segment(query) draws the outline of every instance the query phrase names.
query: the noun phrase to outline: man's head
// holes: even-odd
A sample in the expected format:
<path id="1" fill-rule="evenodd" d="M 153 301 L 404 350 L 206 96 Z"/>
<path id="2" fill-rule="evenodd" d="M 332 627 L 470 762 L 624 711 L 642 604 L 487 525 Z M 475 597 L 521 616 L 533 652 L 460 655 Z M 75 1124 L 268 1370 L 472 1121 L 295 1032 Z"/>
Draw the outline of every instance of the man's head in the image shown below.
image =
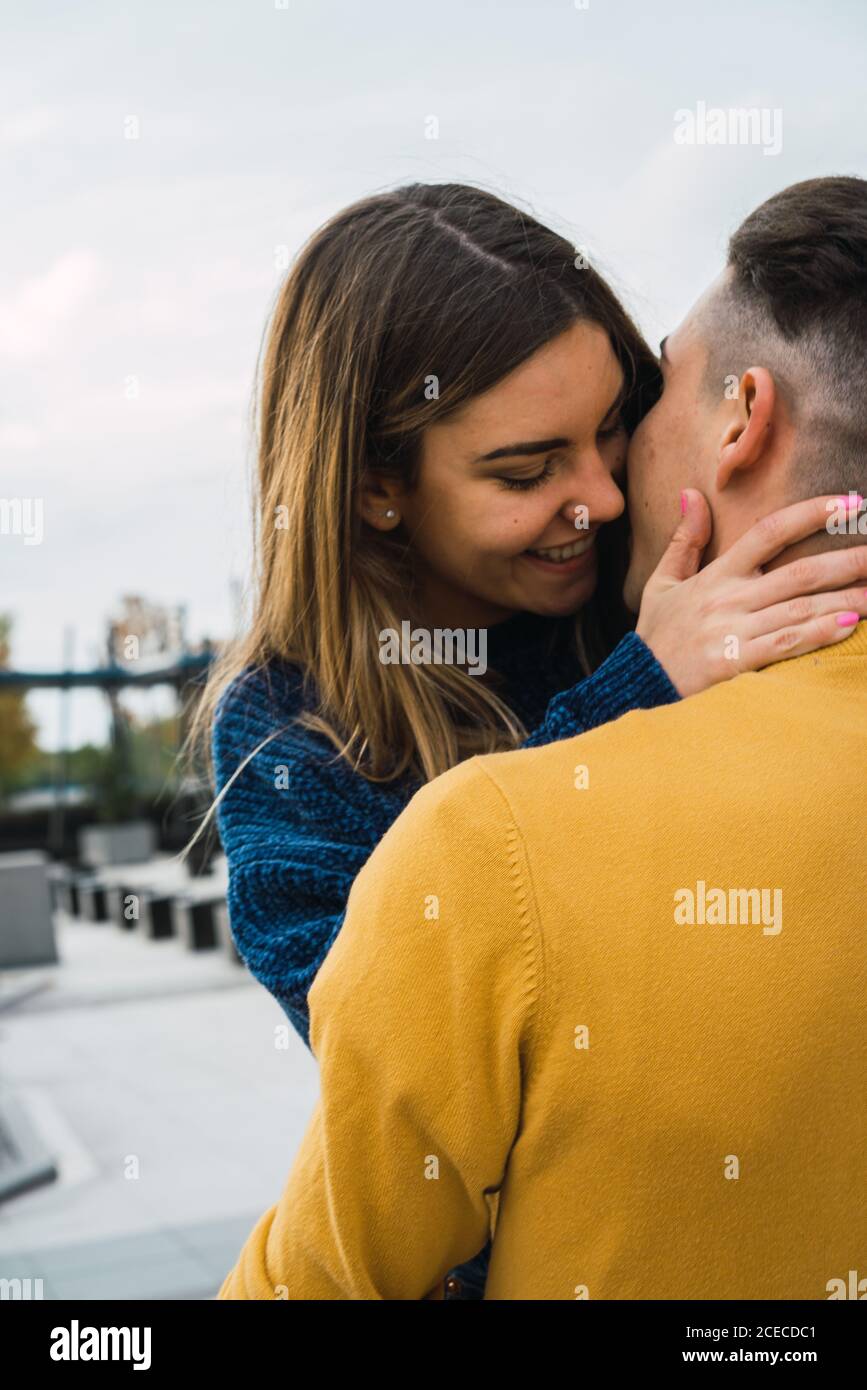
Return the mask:
<path id="1" fill-rule="evenodd" d="M 629 505 L 633 531 L 633 553 L 625 588 L 626 601 L 634 609 L 679 520 L 680 488 L 697 487 L 708 497 L 714 530 L 705 563 L 727 549 L 755 520 L 786 503 L 825 493 L 867 492 L 867 181 L 847 176 L 807 180 L 783 190 L 750 214 L 730 240 L 727 268 L 662 345 L 663 394 L 632 437 L 628 460 Z M 786 561 L 798 554 L 864 539 L 821 533 L 787 552 Z"/>

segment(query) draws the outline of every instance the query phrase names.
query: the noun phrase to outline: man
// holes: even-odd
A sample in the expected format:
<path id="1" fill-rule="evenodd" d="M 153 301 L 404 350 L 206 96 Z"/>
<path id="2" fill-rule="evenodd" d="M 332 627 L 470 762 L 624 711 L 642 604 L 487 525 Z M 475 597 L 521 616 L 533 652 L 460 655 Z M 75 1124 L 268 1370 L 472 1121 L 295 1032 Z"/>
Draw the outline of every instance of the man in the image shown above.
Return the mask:
<path id="1" fill-rule="evenodd" d="M 867 626 L 837 645 L 723 682 L 683 702 L 631 714 L 584 736 L 539 748 L 472 759 L 421 789 L 354 882 L 344 926 L 310 993 L 311 1043 L 321 1067 L 322 1093 L 280 1202 L 262 1216 L 221 1291 L 221 1298 L 375 1299 L 436 1297 L 442 1277 L 485 1245 L 496 1210 L 488 1299 L 823 1299 L 849 1288 L 849 1270 L 867 1275 L 867 1089 L 867 856 L 864 851 L 867 702 Z M 797 185 L 770 199 L 733 236 L 727 270 L 664 345 L 665 393 L 633 438 L 628 467 L 634 543 L 626 594 L 634 605 L 667 543 L 684 480 L 709 499 L 714 535 L 705 557 L 732 552 L 755 519 L 816 493 L 867 493 L 867 182 L 836 177 Z M 857 512 L 838 507 L 821 535 L 788 546 L 773 567 L 798 559 L 809 592 L 812 551 L 859 542 Z M 724 638 L 726 660 L 756 635 L 747 626 Z M 811 535 L 816 504 L 800 503 L 797 536 Z M 853 548 L 852 582 L 864 572 Z"/>

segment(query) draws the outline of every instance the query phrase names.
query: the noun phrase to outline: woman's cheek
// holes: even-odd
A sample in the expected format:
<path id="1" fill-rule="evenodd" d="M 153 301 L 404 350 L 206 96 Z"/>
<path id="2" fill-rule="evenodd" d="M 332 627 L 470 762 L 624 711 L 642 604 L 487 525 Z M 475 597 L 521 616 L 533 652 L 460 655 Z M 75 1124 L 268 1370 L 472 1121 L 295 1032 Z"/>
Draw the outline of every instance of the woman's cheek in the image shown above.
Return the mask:
<path id="1" fill-rule="evenodd" d="M 546 529 L 551 517 L 539 503 L 528 499 L 523 502 L 513 502 L 511 498 L 499 529 L 500 549 L 511 555 L 518 555 L 536 542 Z"/>

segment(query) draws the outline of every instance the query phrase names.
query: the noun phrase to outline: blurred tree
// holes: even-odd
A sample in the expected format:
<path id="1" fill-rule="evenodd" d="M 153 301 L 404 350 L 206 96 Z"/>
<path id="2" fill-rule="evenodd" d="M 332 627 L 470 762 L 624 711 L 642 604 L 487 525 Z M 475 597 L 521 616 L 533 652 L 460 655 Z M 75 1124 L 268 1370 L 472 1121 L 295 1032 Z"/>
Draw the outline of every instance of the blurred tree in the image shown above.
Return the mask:
<path id="1" fill-rule="evenodd" d="M 5 795 L 29 763 L 40 756 L 36 741 L 36 727 L 27 710 L 25 692 L 13 691 L 0 691 L 0 795 Z M 9 669 L 11 646 L 12 617 L 7 614 L 0 614 L 0 669 Z"/>

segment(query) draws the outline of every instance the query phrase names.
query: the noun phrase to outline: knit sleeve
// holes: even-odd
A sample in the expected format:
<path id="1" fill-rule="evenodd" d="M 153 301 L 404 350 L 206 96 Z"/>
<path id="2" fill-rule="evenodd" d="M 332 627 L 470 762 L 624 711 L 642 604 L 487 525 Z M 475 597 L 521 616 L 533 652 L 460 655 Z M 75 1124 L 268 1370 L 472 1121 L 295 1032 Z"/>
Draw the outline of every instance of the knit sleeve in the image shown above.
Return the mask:
<path id="1" fill-rule="evenodd" d="M 681 695 L 647 645 L 633 631 L 624 637 L 602 665 L 588 677 L 555 696 L 548 705 L 543 722 L 530 734 L 520 747 L 536 747 L 581 734 L 613 721 L 631 710 L 652 708 L 679 700 Z"/>
<path id="2" fill-rule="evenodd" d="M 342 779 L 329 767 L 329 754 L 289 719 L 278 718 L 255 682 L 237 690 L 218 707 L 212 740 L 218 787 L 217 821 L 229 868 L 228 907 L 232 933 L 239 953 L 250 971 L 276 999 L 305 1043 L 309 1046 L 308 991 L 341 928 L 351 885 L 381 836 L 379 828 L 370 824 L 351 793 L 352 774 Z"/>

